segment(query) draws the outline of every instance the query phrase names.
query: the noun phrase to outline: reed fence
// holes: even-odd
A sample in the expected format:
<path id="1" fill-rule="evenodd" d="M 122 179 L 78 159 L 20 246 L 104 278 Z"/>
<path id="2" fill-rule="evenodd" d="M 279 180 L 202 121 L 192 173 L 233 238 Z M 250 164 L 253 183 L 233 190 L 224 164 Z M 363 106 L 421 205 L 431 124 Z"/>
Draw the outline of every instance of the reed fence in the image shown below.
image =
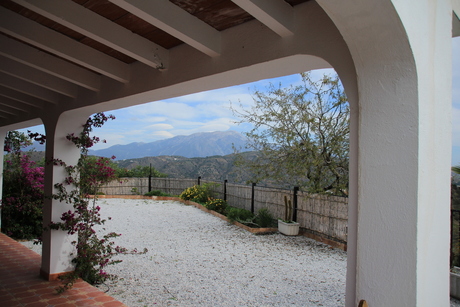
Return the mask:
<path id="1" fill-rule="evenodd" d="M 294 220 L 299 222 L 303 232 L 321 238 L 346 245 L 347 237 L 348 204 L 347 198 L 325 195 L 312 195 L 296 189 L 290 190 L 274 188 L 260 187 L 254 185 L 245 185 L 230 183 L 226 181 L 219 183 L 200 179 L 151 178 L 149 183 L 149 178 L 123 178 L 119 181 L 107 184 L 101 190 L 102 194 L 111 195 L 144 194 L 152 190 L 156 190 L 173 195 L 178 195 L 187 188 L 197 184 L 208 184 L 214 193 L 216 198 L 224 199 L 232 206 L 249 210 L 255 213 L 262 208 L 267 208 L 275 219 L 284 217 L 284 197 L 286 196 L 294 203 Z"/>

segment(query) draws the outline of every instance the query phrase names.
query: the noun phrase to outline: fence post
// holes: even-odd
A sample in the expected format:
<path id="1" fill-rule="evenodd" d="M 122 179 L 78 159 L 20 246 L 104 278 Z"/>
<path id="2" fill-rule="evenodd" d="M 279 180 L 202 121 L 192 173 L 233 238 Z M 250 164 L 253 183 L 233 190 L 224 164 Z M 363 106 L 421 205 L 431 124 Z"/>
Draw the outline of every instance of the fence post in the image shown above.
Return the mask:
<path id="1" fill-rule="evenodd" d="M 152 188 L 151 186 L 152 170 L 152 165 L 150 162 L 150 170 L 148 178 L 148 192 L 151 192 Z"/>
<path id="2" fill-rule="evenodd" d="M 458 251 L 458 247 L 460 239 L 460 212 L 459 210 L 455 210 L 455 212 L 457 215 L 457 226 L 458 236 L 456 241 L 454 241 L 454 246 L 456 249 Z M 454 250 L 453 248 L 452 250 Z M 458 256 L 458 252 L 457 253 Z M 453 225 L 453 222 L 452 223 Z"/>
<path id="3" fill-rule="evenodd" d="M 224 180 L 223 195 L 225 202 L 227 199 L 227 184 L 228 180 L 226 180 L 228 179 Z"/>
<path id="4" fill-rule="evenodd" d="M 201 183 L 201 176 L 198 176 L 197 180 L 197 184 L 200 185 Z"/>
<path id="5" fill-rule="evenodd" d="M 297 194 L 299 190 L 299 187 L 294 187 L 293 190 L 293 213 L 292 220 L 295 222 L 297 222 L 297 218 L 298 202 L 298 196 Z"/>
<path id="6" fill-rule="evenodd" d="M 454 256 L 453 249 L 454 251 L 454 239 L 453 234 L 454 228 L 453 223 L 454 225 L 454 210 L 451 209 L 450 224 L 450 232 L 451 236 L 450 245 L 450 264 L 451 268 L 453 266 Z"/>
<path id="7" fill-rule="evenodd" d="M 251 212 L 254 213 L 254 209 L 255 197 L 255 187 L 256 183 L 252 183 L 251 194 L 252 194 L 251 197 Z"/>

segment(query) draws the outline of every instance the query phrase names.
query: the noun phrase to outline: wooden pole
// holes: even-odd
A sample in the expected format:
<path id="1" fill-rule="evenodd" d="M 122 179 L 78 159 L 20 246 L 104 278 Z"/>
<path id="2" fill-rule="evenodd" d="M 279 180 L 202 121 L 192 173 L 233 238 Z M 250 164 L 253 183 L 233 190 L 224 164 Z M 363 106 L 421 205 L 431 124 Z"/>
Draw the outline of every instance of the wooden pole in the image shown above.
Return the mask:
<path id="1" fill-rule="evenodd" d="M 152 188 L 151 182 L 152 174 L 152 165 L 150 162 L 150 168 L 148 180 L 148 192 L 151 192 Z"/>
<path id="2" fill-rule="evenodd" d="M 297 218 L 298 202 L 298 198 L 297 194 L 299 190 L 299 187 L 294 187 L 293 190 L 293 213 L 292 220 L 295 222 L 297 222 Z"/>
<path id="3" fill-rule="evenodd" d="M 255 197 L 255 187 L 256 183 L 252 183 L 251 196 L 251 212 L 254 213 L 254 209 Z"/>

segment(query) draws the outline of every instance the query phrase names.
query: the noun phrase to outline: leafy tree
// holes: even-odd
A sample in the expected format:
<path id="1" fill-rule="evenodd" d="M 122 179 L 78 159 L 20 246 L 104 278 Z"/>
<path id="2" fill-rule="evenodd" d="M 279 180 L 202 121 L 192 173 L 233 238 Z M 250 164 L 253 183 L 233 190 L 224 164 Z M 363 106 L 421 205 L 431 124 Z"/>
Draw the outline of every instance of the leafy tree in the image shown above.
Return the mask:
<path id="1" fill-rule="evenodd" d="M 451 208 L 456 210 L 460 210 L 460 187 L 458 187 L 458 186 L 460 182 L 460 165 L 452 167 L 452 171 L 454 174 L 454 176 L 452 176 L 451 187 Z"/>
<path id="2" fill-rule="evenodd" d="M 452 211 L 452 220 L 451 257 L 451 266 L 460 266 L 460 240 L 459 236 L 460 218 L 458 212 Z M 457 186 L 460 182 L 460 165 L 456 165 L 451 169 L 454 174 L 451 181 L 451 210 L 456 210 L 460 210 L 460 187 Z"/>
<path id="3" fill-rule="evenodd" d="M 451 178 L 451 183 L 454 185 L 460 185 L 460 165 L 459 165 L 451 167 L 451 170 L 453 174 L 453 176 Z"/>
<path id="4" fill-rule="evenodd" d="M 451 169 L 453 173 L 457 174 L 455 175 L 460 175 L 460 165 L 456 165 L 458 166 L 453 166 Z"/>
<path id="5" fill-rule="evenodd" d="M 254 126 L 250 132 L 245 133 L 249 140 L 247 148 L 257 152 L 257 159 L 243 159 L 241 154 L 236 162 L 239 167 L 245 170 L 250 170 L 252 175 L 251 182 L 258 182 L 268 180 L 282 186 L 298 186 L 311 193 L 332 193 L 336 195 L 346 195 L 348 184 L 349 138 L 349 107 L 345 94 L 337 76 L 324 75 L 319 81 L 314 81 L 309 73 L 301 73 L 302 85 L 286 87 L 271 85 L 267 88 L 267 92 L 256 91 L 253 96 L 255 105 L 250 109 L 239 111 L 232 107 L 233 111 L 240 119 L 239 123 L 249 123 Z"/>

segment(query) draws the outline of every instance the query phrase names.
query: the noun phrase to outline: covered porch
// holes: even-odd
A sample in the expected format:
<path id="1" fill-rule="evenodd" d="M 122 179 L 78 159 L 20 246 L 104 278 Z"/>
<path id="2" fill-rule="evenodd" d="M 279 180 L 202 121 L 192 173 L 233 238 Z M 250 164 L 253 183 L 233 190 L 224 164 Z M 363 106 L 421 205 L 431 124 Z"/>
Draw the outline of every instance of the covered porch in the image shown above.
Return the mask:
<path id="1" fill-rule="evenodd" d="M 447 306 L 449 299 L 449 199 L 451 128 L 451 38 L 460 35 L 460 0 L 419 1 L 389 0 L 330 1 L 287 0 L 157 1 L 124 0 L 53 1 L 12 0 L 0 3 L 0 138 L 4 138 L 7 131 L 44 123 L 47 136 L 46 156 L 75 164 L 80 152 L 65 140 L 66 134 L 78 132 L 90 114 L 198 92 L 321 68 L 335 68 L 345 88 L 351 106 L 349 214 L 346 307 L 356 306 L 364 299 L 371 306 Z M 72 246 L 66 232 L 52 231 L 44 234 L 43 256 L 40 266 L 42 276 L 49 280 L 72 269 L 70 258 Z M 44 210 L 44 223 L 56 221 L 70 206 L 48 198 Z M 45 194 L 52 195 L 54 183 L 62 182 L 63 173 L 57 166 L 46 165 Z"/>

